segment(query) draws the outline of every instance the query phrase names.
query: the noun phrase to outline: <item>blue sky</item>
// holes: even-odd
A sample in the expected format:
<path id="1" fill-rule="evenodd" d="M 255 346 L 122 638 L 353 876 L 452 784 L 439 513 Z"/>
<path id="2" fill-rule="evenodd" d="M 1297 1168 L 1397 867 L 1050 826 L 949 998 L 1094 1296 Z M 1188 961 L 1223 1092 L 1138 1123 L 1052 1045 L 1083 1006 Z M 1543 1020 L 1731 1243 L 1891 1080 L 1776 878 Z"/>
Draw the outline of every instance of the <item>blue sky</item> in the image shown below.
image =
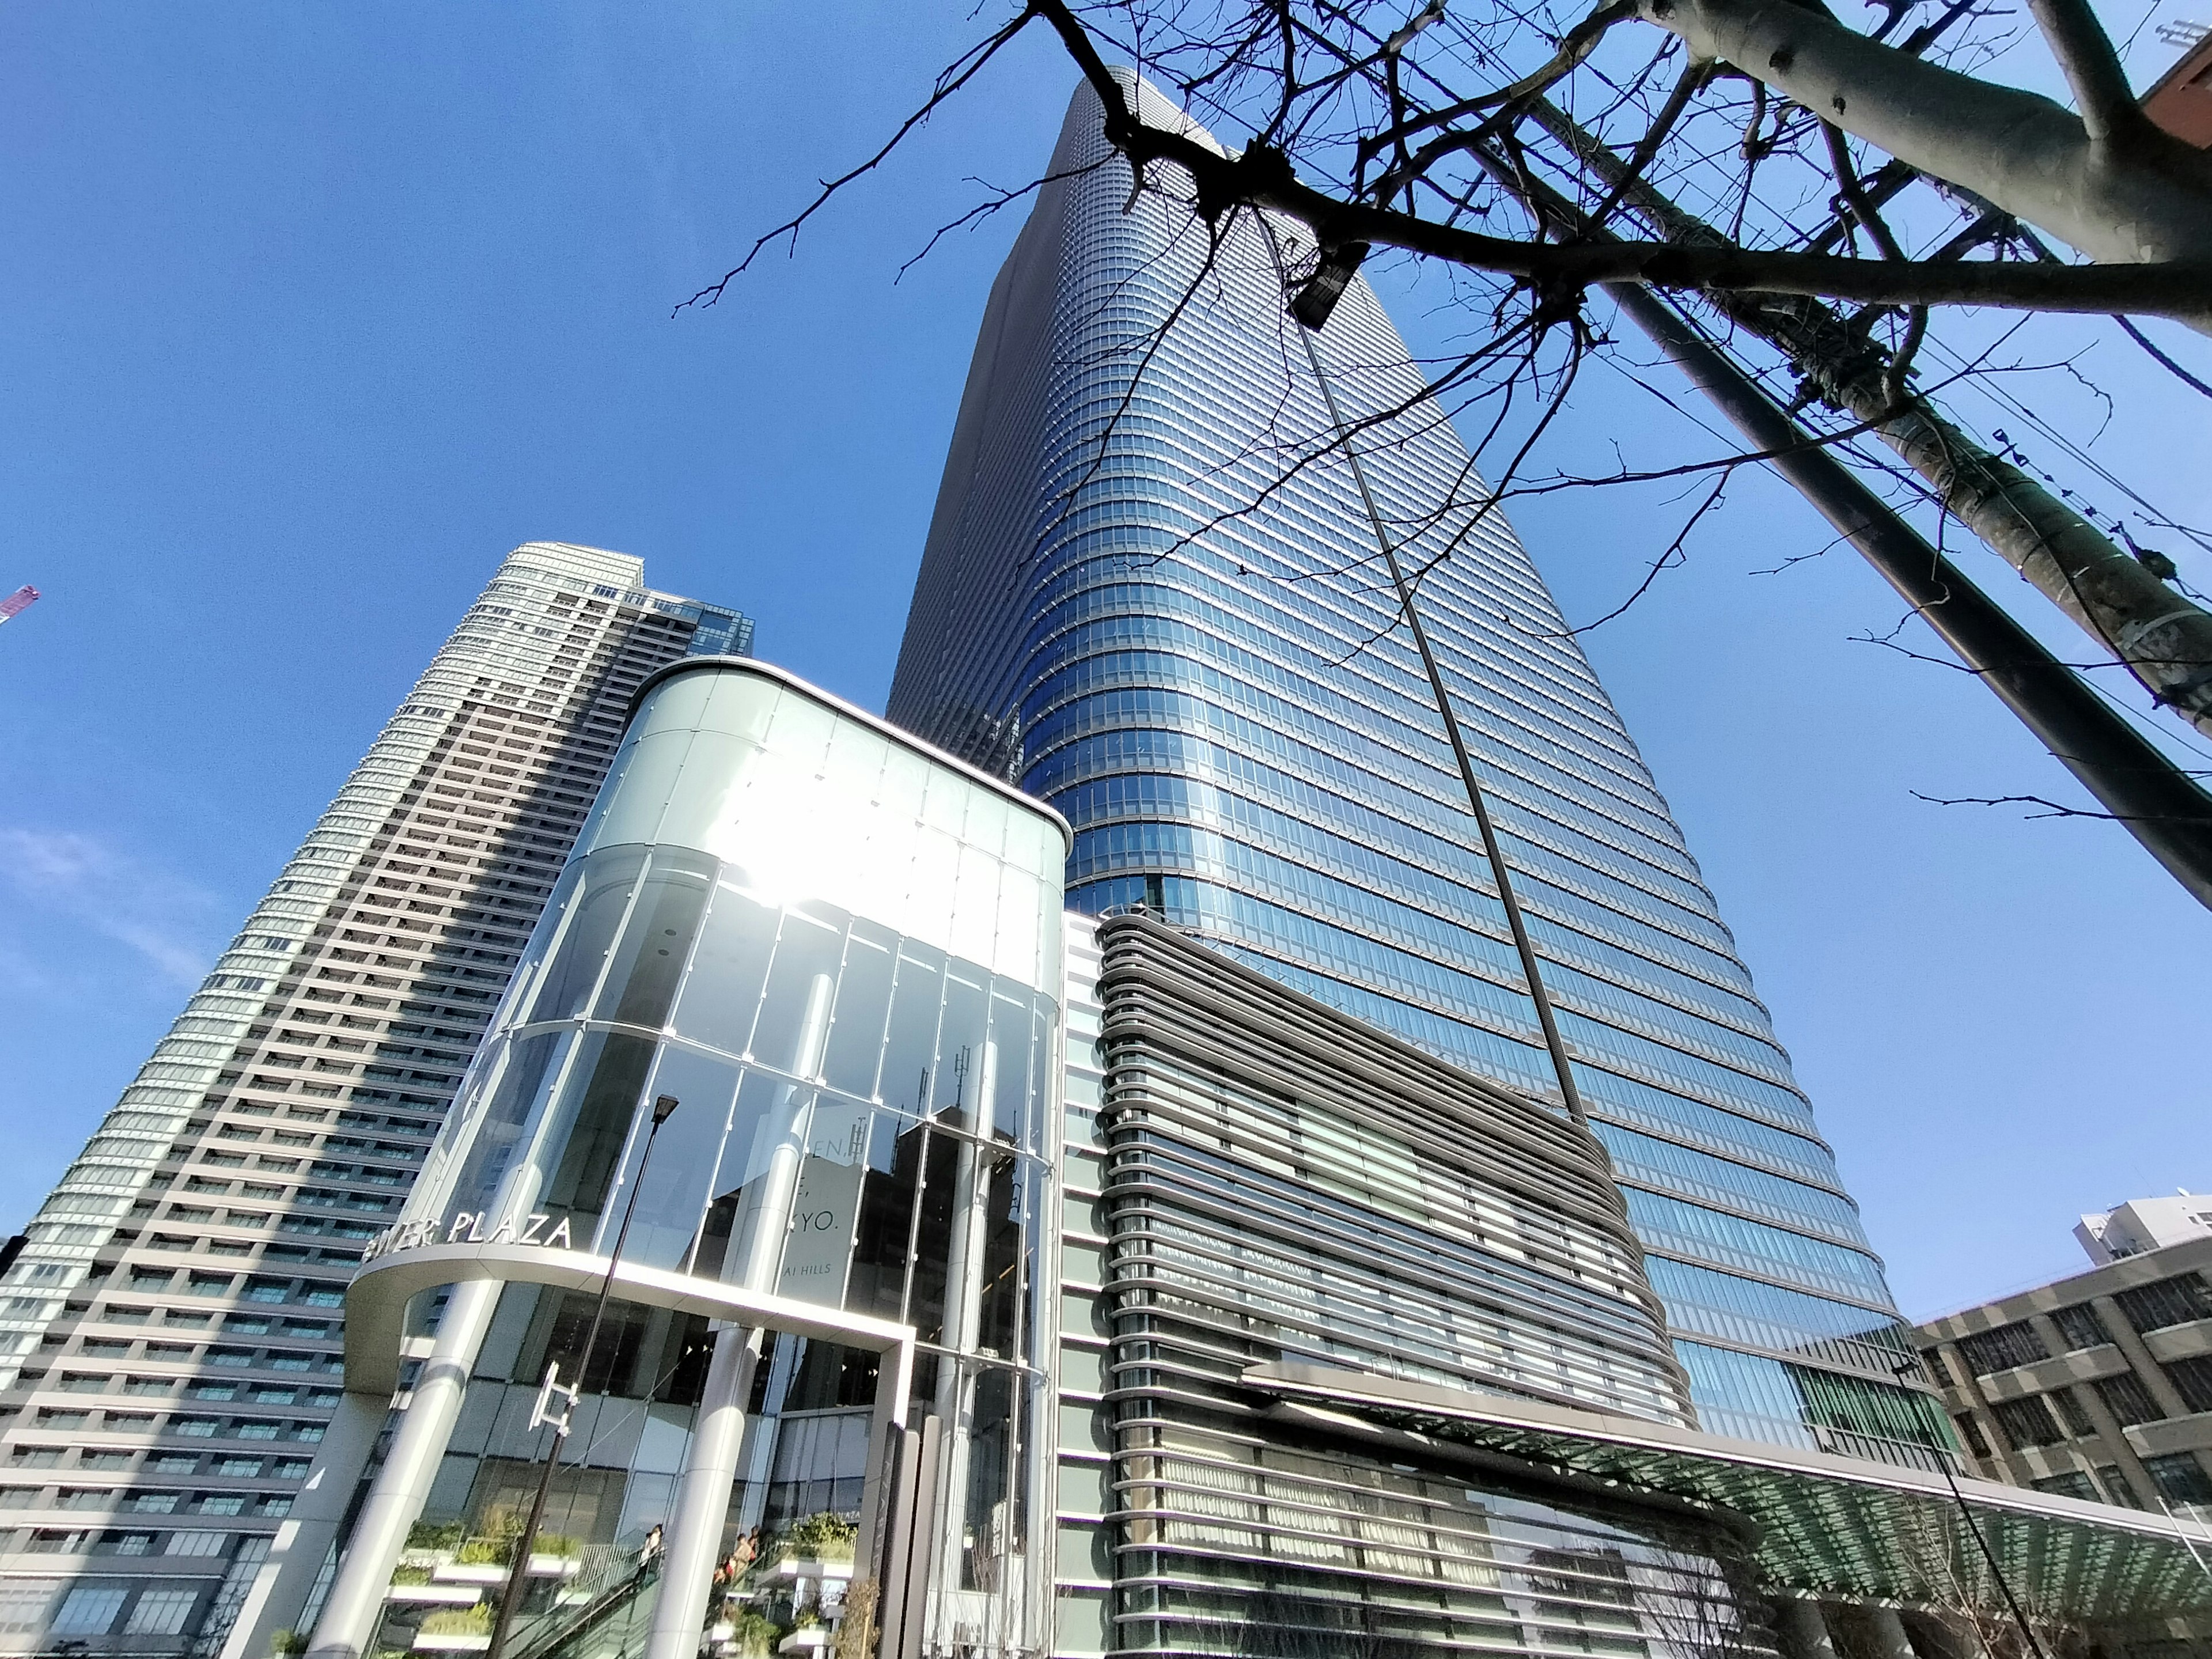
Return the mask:
<path id="1" fill-rule="evenodd" d="M 506 549 L 540 537 L 639 553 L 656 585 L 750 610 L 763 653 L 863 705 L 881 706 L 976 322 L 1012 220 L 957 236 L 896 283 L 899 264 L 975 198 L 969 175 L 1019 183 L 1046 154 L 1072 80 L 1039 41 L 934 122 L 916 148 L 709 312 L 668 313 L 825 174 L 864 155 L 963 37 L 964 7 L 100 5 L 18 5 L 0 27 L 0 592 L 33 581 L 46 596 L 0 637 L 0 1230 L 21 1225 Z M 1908 1313 L 1929 1313 L 2080 1265 L 2067 1230 L 2083 1207 L 2212 1181 L 2201 1006 L 2212 922 L 2110 825 L 1917 802 L 1912 796 L 2060 792 L 2055 767 L 1966 676 L 1850 641 L 1898 609 L 1848 551 L 1753 575 L 1829 538 L 1778 485 L 1747 478 L 1684 567 L 1587 644 L 1684 823 L 1807 1083 Z M 2037 334 L 2036 360 L 2074 352 L 2118 405 L 2094 453 L 2177 515 L 2210 518 L 2201 461 L 2208 409 L 2089 325 Z M 1673 532 L 1665 495 L 1567 494 L 1527 504 L 1515 518 L 1572 617 L 1611 610 Z M 1623 374 L 1591 376 L 1547 459 L 1567 468 L 1714 453 L 1714 442 Z M 1453 320 L 1438 285 L 1385 265 L 1376 277 L 1418 349 L 1443 349 Z M 2066 374 L 2011 381 L 2022 399 L 2099 414 Z M 2009 574 L 1978 552 L 1967 562 L 1999 594 L 2019 595 Z M 2212 353 L 2185 336 L 2174 347 L 2207 374 Z"/>

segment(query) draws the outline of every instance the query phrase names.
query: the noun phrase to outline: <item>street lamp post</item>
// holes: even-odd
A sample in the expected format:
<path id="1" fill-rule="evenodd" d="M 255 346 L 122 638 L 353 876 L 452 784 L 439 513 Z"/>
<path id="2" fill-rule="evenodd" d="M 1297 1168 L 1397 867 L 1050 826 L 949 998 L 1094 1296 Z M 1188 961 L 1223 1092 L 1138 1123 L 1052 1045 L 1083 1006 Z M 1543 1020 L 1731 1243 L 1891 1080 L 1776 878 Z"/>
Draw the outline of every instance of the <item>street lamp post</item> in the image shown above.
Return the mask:
<path id="1" fill-rule="evenodd" d="M 2014 1591 L 1959 1485 L 1948 1457 L 1940 1447 L 1936 1449 L 1938 1465 L 1966 1528 L 1974 1540 L 2034 1659 L 2049 1659 Z M 1902 1378 L 1909 1375 L 1924 1375 L 1923 1365 L 1916 1360 L 1892 1366 L 1893 1375 Z"/>
<path id="2" fill-rule="evenodd" d="M 557 1362 L 549 1361 L 530 1426 L 548 1424 L 553 1428 L 553 1440 L 525 1528 L 517 1540 L 508 1578 L 496 1613 L 485 1659 L 500 1659 L 526 1583 L 532 1553 L 570 1425 L 571 1415 L 587 1370 L 655 1139 L 660 1128 L 680 1103 L 675 1096 L 661 1095 L 653 1101 L 651 1124 L 579 1358 L 575 1382 L 564 1387 L 559 1382 Z M 556 1394 L 564 1401 L 557 1413 L 550 1408 Z"/>

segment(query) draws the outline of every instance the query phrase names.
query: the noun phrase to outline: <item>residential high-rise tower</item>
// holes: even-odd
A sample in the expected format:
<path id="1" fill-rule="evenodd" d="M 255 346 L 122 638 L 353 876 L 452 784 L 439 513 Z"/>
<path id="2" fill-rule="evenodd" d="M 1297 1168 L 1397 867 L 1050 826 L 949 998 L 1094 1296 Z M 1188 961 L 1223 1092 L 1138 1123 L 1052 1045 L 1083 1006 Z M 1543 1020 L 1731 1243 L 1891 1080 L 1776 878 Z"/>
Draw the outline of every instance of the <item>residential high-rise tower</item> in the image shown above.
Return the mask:
<path id="1" fill-rule="evenodd" d="M 646 588 L 640 559 L 587 548 L 534 542 L 511 553 L 36 1216 L 0 1294 L 0 1653 L 94 1642 L 100 1653 L 215 1653 L 339 1401 L 342 1296 L 368 1241 L 397 1213 L 620 742 L 630 697 L 645 676 L 689 653 L 744 654 L 752 623 L 738 613 Z"/>
<path id="2" fill-rule="evenodd" d="M 1712 1431 L 1915 1463 L 1949 1443 L 1931 1396 L 1896 1379 L 1911 1352 L 1852 1202 L 1681 832 L 1534 567 L 1499 511 L 1480 511 L 1470 457 L 1365 282 L 1353 280 L 1324 330 L 1306 335 L 1285 313 L 1299 228 L 1235 216 L 1208 229 L 1174 197 L 1173 173 L 1132 201 L 1127 168 L 1107 152 L 1094 94 L 1077 94 L 1036 206 L 993 289 L 957 425 L 888 707 L 890 718 L 1057 805 L 1076 829 L 1069 902 L 1094 914 L 1134 903 L 1288 986 L 1526 1095 L 1562 1103 L 1532 998 L 1429 686 L 1376 556 L 1385 541 L 1422 580 L 1419 602 L 1493 815 L 1583 1103 L 1620 1181 L 1703 1425 Z M 1131 76 L 1150 122 L 1184 118 Z"/>

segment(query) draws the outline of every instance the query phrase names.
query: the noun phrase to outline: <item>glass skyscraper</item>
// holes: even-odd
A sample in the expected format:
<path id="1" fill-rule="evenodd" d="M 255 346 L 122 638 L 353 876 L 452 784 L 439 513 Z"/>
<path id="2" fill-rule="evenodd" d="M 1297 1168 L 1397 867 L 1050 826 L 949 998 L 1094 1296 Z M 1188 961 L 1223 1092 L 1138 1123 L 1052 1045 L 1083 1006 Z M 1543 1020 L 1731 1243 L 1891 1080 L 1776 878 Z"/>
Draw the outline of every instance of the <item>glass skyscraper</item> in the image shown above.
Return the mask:
<path id="1" fill-rule="evenodd" d="M 1035 210 L 993 289 L 955 432 L 889 703 L 892 720 L 1049 800 L 1075 826 L 1069 902 L 1094 914 L 1138 902 L 1234 959 L 1483 1076 L 1560 1103 L 1531 997 L 1428 685 L 1376 556 L 1382 535 L 1425 577 L 1419 599 L 1491 806 L 1592 1127 L 1612 1157 L 1706 1430 L 1898 1462 L 1927 1462 L 1949 1437 L 1931 1396 L 1896 1380 L 1911 1352 L 1875 1256 L 1715 902 L 1633 743 L 1502 513 L 1480 513 L 1471 458 L 1365 282 L 1355 279 L 1324 330 L 1305 336 L 1284 309 L 1300 227 L 1225 218 L 1214 241 L 1165 180 L 1131 202 L 1128 169 L 1104 144 L 1095 94 L 1077 94 Z M 1186 119 L 1132 77 L 1152 123 Z"/>

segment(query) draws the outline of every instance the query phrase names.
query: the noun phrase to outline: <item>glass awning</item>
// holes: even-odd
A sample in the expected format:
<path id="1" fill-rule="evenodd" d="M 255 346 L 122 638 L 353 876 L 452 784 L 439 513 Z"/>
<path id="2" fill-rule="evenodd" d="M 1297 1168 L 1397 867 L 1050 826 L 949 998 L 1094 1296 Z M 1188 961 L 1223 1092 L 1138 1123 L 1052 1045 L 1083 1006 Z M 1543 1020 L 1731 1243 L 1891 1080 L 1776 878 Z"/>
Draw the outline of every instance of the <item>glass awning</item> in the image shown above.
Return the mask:
<path id="1" fill-rule="evenodd" d="M 1244 1385 L 1273 1399 L 1276 1416 L 1393 1444 L 1403 1457 L 1425 1443 L 1443 1454 L 1455 1449 L 1503 1457 L 1626 1497 L 1646 1494 L 1741 1517 L 1755 1529 L 1755 1561 L 1766 1587 L 1820 1596 L 2002 1611 L 2004 1598 L 1968 1525 L 1969 1515 L 2030 1616 L 2042 1621 L 2124 1624 L 2212 1608 L 2212 1529 L 2199 1523 L 2016 1487 L 1777 1445 L 1734 1440 L 1620 1416 L 1307 1364 L 1274 1364 L 1248 1368 Z"/>

